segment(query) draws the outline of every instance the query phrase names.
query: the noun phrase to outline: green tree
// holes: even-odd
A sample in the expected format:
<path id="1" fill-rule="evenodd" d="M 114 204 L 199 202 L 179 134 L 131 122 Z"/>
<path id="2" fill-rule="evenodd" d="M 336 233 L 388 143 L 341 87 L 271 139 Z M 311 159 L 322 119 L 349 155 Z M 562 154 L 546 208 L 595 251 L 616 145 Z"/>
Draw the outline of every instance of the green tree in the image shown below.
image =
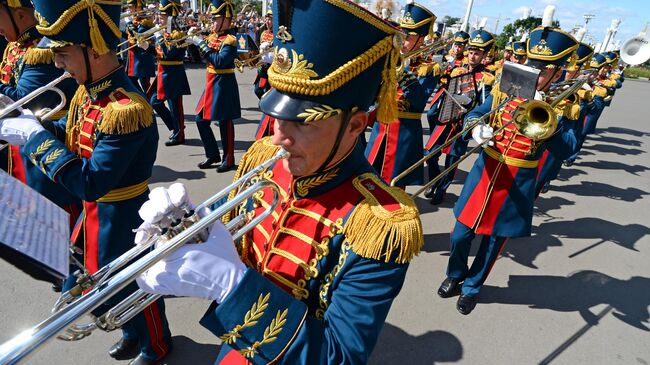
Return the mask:
<path id="1" fill-rule="evenodd" d="M 519 19 L 509 24 L 505 25 L 500 35 L 497 36 L 496 40 L 496 44 L 499 49 L 503 49 L 509 38 L 515 36 L 515 34 L 522 34 L 525 32 L 529 32 L 535 28 L 540 26 L 542 22 L 542 17 L 529 17 L 524 19 Z M 560 27 L 559 21 L 553 21 L 552 26 L 555 27 Z M 516 42 L 520 39 L 515 39 Z"/>
<path id="2" fill-rule="evenodd" d="M 444 25 L 448 27 L 457 23 L 460 23 L 461 19 L 458 17 L 444 16 L 441 21 Z"/>

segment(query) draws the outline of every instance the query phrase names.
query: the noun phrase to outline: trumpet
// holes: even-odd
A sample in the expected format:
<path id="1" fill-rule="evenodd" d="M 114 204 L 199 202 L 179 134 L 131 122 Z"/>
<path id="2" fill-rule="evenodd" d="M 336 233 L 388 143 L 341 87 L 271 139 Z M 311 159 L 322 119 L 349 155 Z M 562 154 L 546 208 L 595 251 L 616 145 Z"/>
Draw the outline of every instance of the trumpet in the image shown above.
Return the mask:
<path id="1" fill-rule="evenodd" d="M 0 120 L 5 118 L 15 111 L 22 107 L 47 91 L 51 91 L 57 93 L 60 98 L 60 101 L 55 108 L 51 109 L 48 108 L 40 110 L 34 113 L 36 115 L 42 120 L 48 119 L 63 109 L 67 103 L 67 99 L 65 95 L 56 85 L 66 79 L 71 77 L 71 73 L 65 72 L 62 75 L 45 85 L 38 88 L 22 98 L 8 105 L 0 110 Z"/>
<path id="2" fill-rule="evenodd" d="M 269 53 L 274 51 L 274 48 L 269 48 L 248 59 L 244 60 L 236 59 L 234 60 L 235 66 L 240 73 L 243 73 L 245 67 L 255 68 L 259 68 L 264 62 L 258 62 L 262 56 Z"/>
<path id="3" fill-rule="evenodd" d="M 105 302 L 135 280 L 142 273 L 188 242 L 193 241 L 207 228 L 263 189 L 271 189 L 273 196 L 271 204 L 259 215 L 251 219 L 245 214 L 240 214 L 229 221 L 226 228 L 233 232 L 233 239 L 237 240 L 274 212 L 280 200 L 280 191 L 278 186 L 270 180 L 262 179 L 252 184 L 252 178 L 261 175 L 276 162 L 289 156 L 287 150 L 281 149 L 272 158 L 262 163 L 202 203 L 193 210 L 189 210 L 183 218 L 172 227 L 136 246 L 102 268 L 94 274 L 78 273 L 77 285 L 62 295 L 53 308 L 54 314 L 34 327 L 13 338 L 0 346 L 0 364 L 17 363 L 58 333 L 65 332 L 60 338 L 73 341 L 85 338 L 97 329 L 108 331 L 118 328 L 161 296 L 138 290 L 100 317 L 94 318 L 92 322 L 81 324 L 75 322 Z M 198 217 L 198 212 L 230 194 L 233 190 L 237 190 L 236 194 L 221 206 L 202 218 Z M 136 261 L 129 263 L 155 246 L 157 247 Z M 86 295 L 81 294 L 89 289 Z"/>
<path id="4" fill-rule="evenodd" d="M 129 39 L 118 44 L 117 48 L 120 48 L 128 43 L 135 42 L 128 47 L 121 50 L 117 53 L 118 56 L 127 51 L 137 46 L 140 42 L 148 40 L 155 36 L 155 33 L 166 28 L 162 26 L 156 26 L 144 32 L 140 33 L 136 33 L 135 36 Z"/>
<path id="5" fill-rule="evenodd" d="M 454 40 L 450 38 L 445 38 L 440 40 L 433 42 L 418 49 L 402 54 L 402 57 L 404 60 L 413 58 L 422 57 L 428 56 L 428 55 L 439 51 L 448 47 Z"/>

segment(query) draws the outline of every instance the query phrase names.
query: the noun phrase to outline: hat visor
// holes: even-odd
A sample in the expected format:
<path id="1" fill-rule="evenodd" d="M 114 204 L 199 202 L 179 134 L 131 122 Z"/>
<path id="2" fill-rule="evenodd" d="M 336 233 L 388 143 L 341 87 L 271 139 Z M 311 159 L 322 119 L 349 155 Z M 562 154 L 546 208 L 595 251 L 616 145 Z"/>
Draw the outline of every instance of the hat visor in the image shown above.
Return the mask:
<path id="1" fill-rule="evenodd" d="M 50 38 L 44 37 L 39 41 L 38 45 L 37 43 L 37 48 L 49 49 L 60 48 L 72 45 L 74 45 L 74 43 L 66 41 L 60 40 L 54 40 Z"/>
<path id="2" fill-rule="evenodd" d="M 259 106 L 262 112 L 274 118 L 285 121 L 290 121 L 304 123 L 306 118 L 304 115 L 308 109 L 321 108 L 322 104 L 299 98 L 297 96 L 283 93 L 276 89 L 272 89 L 264 95 L 259 102 Z"/>

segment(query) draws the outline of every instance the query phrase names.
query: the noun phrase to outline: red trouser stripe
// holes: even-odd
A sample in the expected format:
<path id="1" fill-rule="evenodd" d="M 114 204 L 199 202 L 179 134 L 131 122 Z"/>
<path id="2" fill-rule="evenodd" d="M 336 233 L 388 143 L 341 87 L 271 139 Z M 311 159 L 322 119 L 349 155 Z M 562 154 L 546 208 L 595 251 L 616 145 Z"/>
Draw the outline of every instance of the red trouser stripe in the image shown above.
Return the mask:
<path id="1" fill-rule="evenodd" d="M 85 240 L 84 255 L 85 260 L 84 265 L 90 273 L 94 273 L 98 271 L 99 267 L 98 249 L 99 243 L 98 241 L 99 225 L 100 224 L 97 212 L 97 203 L 93 202 L 84 202 L 85 215 L 84 228 L 84 236 Z"/>
<path id="2" fill-rule="evenodd" d="M 26 179 L 26 175 L 24 167 L 24 162 L 22 157 L 19 152 L 20 146 L 9 145 L 9 171 L 10 175 L 27 185 Z"/>
<path id="3" fill-rule="evenodd" d="M 154 302 L 143 311 L 146 321 L 152 348 L 160 359 L 168 353 L 168 348 L 164 336 L 162 322 L 157 302 Z"/>
<path id="4" fill-rule="evenodd" d="M 495 223 L 498 217 L 502 207 L 509 194 L 515 179 L 515 177 L 519 168 L 515 166 L 510 166 L 502 164 L 499 170 L 493 177 L 496 181 L 496 182 L 490 189 L 487 196 L 487 204 L 479 223 L 476 228 L 475 232 L 478 234 L 491 234 Z M 494 161 L 490 158 L 489 160 Z"/>
<path id="5" fill-rule="evenodd" d="M 371 150 L 368 156 L 368 160 L 370 164 L 374 164 L 383 141 L 386 134 L 386 128 L 387 126 L 383 123 L 379 123 L 379 131 L 374 140 L 369 142 L 373 144 Z"/>
<path id="6" fill-rule="evenodd" d="M 393 173 L 395 166 L 395 161 L 397 153 L 400 127 L 401 121 L 400 119 L 397 119 L 388 126 L 386 142 L 386 145 L 381 174 L 382 178 L 389 183 L 393 177 Z"/>

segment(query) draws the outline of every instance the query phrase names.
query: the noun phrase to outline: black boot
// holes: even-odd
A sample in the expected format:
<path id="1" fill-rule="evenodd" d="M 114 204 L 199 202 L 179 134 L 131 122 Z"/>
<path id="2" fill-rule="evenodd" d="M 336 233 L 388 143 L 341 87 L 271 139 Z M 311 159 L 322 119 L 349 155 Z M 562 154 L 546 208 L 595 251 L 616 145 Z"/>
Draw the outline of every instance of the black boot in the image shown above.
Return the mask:
<path id="1" fill-rule="evenodd" d="M 433 187 L 435 186 L 430 186 L 425 190 L 423 194 L 426 198 L 430 199 L 433 196 L 435 188 Z"/>
<path id="2" fill-rule="evenodd" d="M 203 162 L 199 163 L 198 166 L 201 169 L 207 169 L 215 167 L 213 165 L 217 163 L 221 162 L 221 160 L 220 156 L 216 156 L 214 157 L 210 157 L 206 158 Z"/>
<path id="3" fill-rule="evenodd" d="M 133 358 L 138 355 L 140 351 L 138 339 L 126 339 L 122 337 L 122 338 L 109 349 L 109 356 L 117 360 L 124 360 Z"/>
<path id="4" fill-rule="evenodd" d="M 461 314 L 466 315 L 470 314 L 472 312 L 476 305 L 478 301 L 478 297 L 474 296 L 460 295 L 457 302 L 457 309 Z"/>
<path id="5" fill-rule="evenodd" d="M 453 278 L 447 277 L 441 284 L 437 292 L 440 297 L 444 298 L 448 298 L 457 294 L 459 289 L 461 280 Z"/>
<path id="6" fill-rule="evenodd" d="M 438 205 L 442 203 L 444 198 L 445 192 L 440 190 L 436 190 L 434 194 L 432 196 L 430 202 L 433 205 Z"/>
<path id="7" fill-rule="evenodd" d="M 180 145 L 184 143 L 184 140 L 177 138 L 170 138 L 169 140 L 165 142 L 165 145 L 168 146 L 173 146 Z"/>
<path id="8" fill-rule="evenodd" d="M 224 162 L 216 168 L 217 172 L 220 173 L 226 172 L 232 170 L 234 167 L 234 165 L 229 165 Z"/>
<path id="9" fill-rule="evenodd" d="M 146 358 L 141 354 L 138 355 L 138 356 L 128 363 L 128 365 L 155 365 L 160 363 L 162 359 L 153 360 Z"/>

